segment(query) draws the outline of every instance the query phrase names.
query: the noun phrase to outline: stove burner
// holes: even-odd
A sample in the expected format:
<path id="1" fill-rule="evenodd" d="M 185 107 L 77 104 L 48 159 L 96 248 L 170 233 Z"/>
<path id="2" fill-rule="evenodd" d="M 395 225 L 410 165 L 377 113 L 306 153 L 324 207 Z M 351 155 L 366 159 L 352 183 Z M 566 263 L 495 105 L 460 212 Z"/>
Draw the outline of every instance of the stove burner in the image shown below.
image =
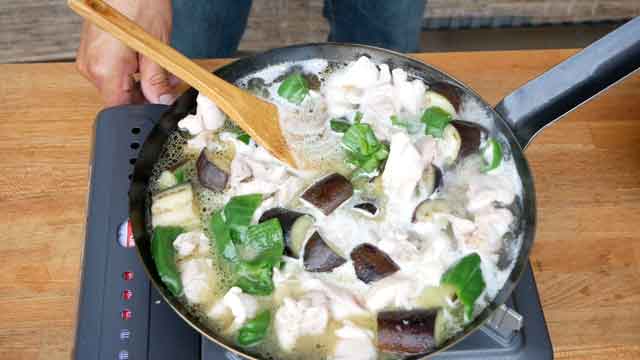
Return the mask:
<path id="1" fill-rule="evenodd" d="M 91 168 L 91 188 L 89 197 L 86 238 L 83 260 L 82 284 L 74 352 L 74 359 L 117 359 L 121 360 L 136 359 L 162 360 L 169 359 L 202 360 L 241 359 L 201 336 L 168 307 L 150 284 L 129 238 L 127 193 L 131 175 L 139 147 L 166 107 L 158 105 L 130 106 L 106 109 L 96 119 L 94 150 Z M 538 360 L 553 359 L 553 354 L 533 275 L 529 266 L 508 303 L 499 309 L 486 325 L 450 349 L 430 359 L 454 359 L 534 359 Z"/>

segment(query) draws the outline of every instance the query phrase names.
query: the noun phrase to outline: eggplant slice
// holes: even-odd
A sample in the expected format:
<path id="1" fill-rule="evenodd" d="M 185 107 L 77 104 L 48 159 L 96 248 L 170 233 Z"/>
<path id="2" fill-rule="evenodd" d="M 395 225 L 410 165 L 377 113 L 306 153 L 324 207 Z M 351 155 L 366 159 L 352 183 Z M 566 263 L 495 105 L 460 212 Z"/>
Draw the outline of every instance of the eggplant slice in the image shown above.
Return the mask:
<path id="1" fill-rule="evenodd" d="M 353 195 L 353 187 L 349 180 L 336 172 L 322 179 L 307 189 L 302 195 L 302 199 L 306 201 L 320 210 L 327 216 Z"/>
<path id="2" fill-rule="evenodd" d="M 263 213 L 259 220 L 261 222 L 276 218 L 279 220 L 285 240 L 285 255 L 298 259 L 304 242 L 307 230 L 313 225 L 314 221 L 311 216 L 295 211 L 283 208 L 272 208 Z"/>
<path id="3" fill-rule="evenodd" d="M 461 142 L 458 158 L 463 158 L 478 151 L 482 142 L 488 137 L 488 131 L 482 126 L 476 123 L 462 120 L 454 120 L 450 122 L 458 132 Z"/>
<path id="4" fill-rule="evenodd" d="M 421 188 L 423 192 L 422 195 L 427 197 L 431 195 L 441 187 L 442 183 L 442 171 L 436 166 L 430 163 L 423 172 L 421 180 Z"/>
<path id="5" fill-rule="evenodd" d="M 424 222 L 429 222 L 433 220 L 433 215 L 437 213 L 447 213 L 451 210 L 448 204 L 445 200 L 441 199 L 428 199 L 421 202 L 416 208 L 413 215 L 412 221 L 413 223 Z"/>
<path id="6" fill-rule="evenodd" d="M 377 314 L 377 345 L 380 350 L 385 352 L 403 354 L 426 354 L 432 352 L 436 349 L 435 328 L 437 309 L 432 309 L 426 310 L 422 309 L 412 310 L 384 311 Z"/>
<path id="7" fill-rule="evenodd" d="M 399 267 L 387 254 L 372 244 L 367 243 L 363 243 L 352 250 L 350 257 L 353 262 L 354 269 L 357 277 L 366 284 L 380 280 L 398 271 Z"/>
<path id="8" fill-rule="evenodd" d="M 346 263 L 346 259 L 337 254 L 324 240 L 319 234 L 318 232 L 315 232 L 307 241 L 304 247 L 303 258 L 303 264 L 306 271 L 313 272 L 331 272 L 333 269 Z"/>
<path id="9" fill-rule="evenodd" d="M 203 149 L 198 158 L 196 164 L 198 179 L 202 186 L 211 190 L 218 191 L 223 191 L 226 187 L 229 175 L 223 170 L 211 161 L 209 159 L 206 153 L 206 149 Z"/>
<path id="10" fill-rule="evenodd" d="M 445 97 L 451 104 L 458 113 L 460 110 L 461 99 L 463 92 L 461 89 L 449 83 L 445 82 L 437 82 L 429 85 L 429 89 Z"/>

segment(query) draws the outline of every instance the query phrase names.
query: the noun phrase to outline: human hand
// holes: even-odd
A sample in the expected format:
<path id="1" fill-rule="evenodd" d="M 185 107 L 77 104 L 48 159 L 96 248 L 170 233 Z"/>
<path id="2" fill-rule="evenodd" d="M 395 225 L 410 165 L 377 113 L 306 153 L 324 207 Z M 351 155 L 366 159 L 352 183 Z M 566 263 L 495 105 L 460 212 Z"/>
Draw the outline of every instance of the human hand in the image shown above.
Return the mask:
<path id="1" fill-rule="evenodd" d="M 97 87 L 107 106 L 144 102 L 170 104 L 175 100 L 174 87 L 178 81 L 173 76 L 144 56 L 131 49 L 109 34 L 105 32 L 85 20 L 82 31 L 80 45 L 76 60 L 77 69 Z M 171 0 L 109 0 L 108 3 L 140 26 L 145 30 L 165 43 L 169 42 L 172 24 L 172 13 Z M 135 81 L 133 75 L 139 72 L 140 76 L 140 84 Z"/>

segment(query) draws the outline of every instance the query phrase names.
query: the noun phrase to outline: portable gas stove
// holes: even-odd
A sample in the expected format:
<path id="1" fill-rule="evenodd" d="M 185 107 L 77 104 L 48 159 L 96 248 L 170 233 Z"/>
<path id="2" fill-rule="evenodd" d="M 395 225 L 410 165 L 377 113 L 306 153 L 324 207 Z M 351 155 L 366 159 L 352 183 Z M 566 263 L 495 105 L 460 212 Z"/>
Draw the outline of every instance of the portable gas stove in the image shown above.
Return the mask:
<path id="1" fill-rule="evenodd" d="M 138 151 L 147 135 L 166 107 L 159 105 L 132 105 L 107 109 L 100 113 L 96 121 L 91 173 L 91 187 L 88 200 L 86 236 L 74 358 L 80 360 L 98 359 L 103 360 L 161 360 L 168 359 L 201 360 L 238 359 L 239 357 L 205 338 L 187 324 L 167 305 L 151 285 L 138 258 L 128 222 L 128 194 L 129 182 Z M 553 358 L 553 353 L 533 274 L 529 266 L 507 305 L 500 308 L 486 325 L 447 351 L 437 355 L 432 359 L 529 359 L 544 360 Z"/>

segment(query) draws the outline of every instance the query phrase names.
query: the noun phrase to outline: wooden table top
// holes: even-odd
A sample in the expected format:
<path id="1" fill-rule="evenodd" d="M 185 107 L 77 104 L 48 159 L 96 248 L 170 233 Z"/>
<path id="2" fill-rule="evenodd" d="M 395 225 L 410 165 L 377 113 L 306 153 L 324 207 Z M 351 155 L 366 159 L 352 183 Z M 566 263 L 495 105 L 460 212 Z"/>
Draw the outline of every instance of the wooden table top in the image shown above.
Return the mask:
<path id="1" fill-rule="evenodd" d="M 640 224 L 640 77 L 636 74 L 566 117 L 537 137 L 526 152 L 535 176 L 539 210 L 539 226 L 531 258 L 557 359 L 640 359 L 640 233 L 633 227 Z M 88 170 L 94 117 L 103 105 L 93 87 L 76 72 L 72 63 L 0 65 L 0 231 L 0 359 L 69 359 L 73 344 L 88 189 Z M 573 50 L 537 51 L 455 53 L 418 55 L 420 59 L 446 71 L 470 85 L 493 104 L 528 80 L 572 54 Z M 213 69 L 224 62 L 204 61 L 205 66 Z"/>

